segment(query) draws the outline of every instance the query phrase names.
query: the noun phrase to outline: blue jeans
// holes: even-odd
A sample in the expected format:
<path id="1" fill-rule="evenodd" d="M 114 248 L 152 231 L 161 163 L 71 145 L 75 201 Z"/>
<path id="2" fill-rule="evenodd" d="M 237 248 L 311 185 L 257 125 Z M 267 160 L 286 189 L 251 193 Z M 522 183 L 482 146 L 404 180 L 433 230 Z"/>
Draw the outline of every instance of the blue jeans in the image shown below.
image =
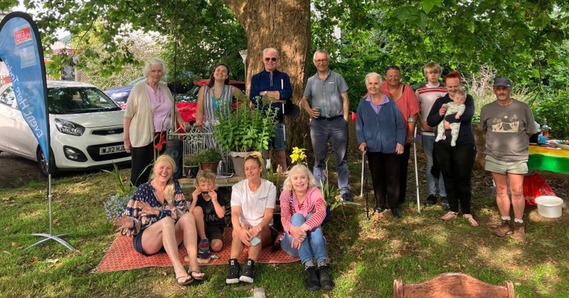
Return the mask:
<path id="1" fill-rule="evenodd" d="M 341 194 L 349 193 L 349 172 L 347 158 L 348 128 L 347 122 L 342 117 L 338 117 L 332 120 L 322 119 L 312 119 L 311 124 L 311 138 L 315 159 L 315 164 L 313 170 L 317 185 L 320 187 L 326 183 L 326 178 L 325 174 L 326 166 L 326 159 L 328 147 L 327 144 L 329 140 L 331 140 L 338 173 L 338 186 Z"/>
<path id="2" fill-rule="evenodd" d="M 425 156 L 426 166 L 425 171 L 426 169 L 426 174 L 429 194 L 436 195 L 436 179 L 431 172 L 433 165 L 433 151 L 435 139 L 435 136 L 429 136 L 423 135 L 422 138 L 423 149 Z M 446 190 L 444 184 L 444 180 L 441 171 L 439 174 L 439 193 L 441 197 L 447 197 Z"/>
<path id="3" fill-rule="evenodd" d="M 285 233 L 283 238 L 281 241 L 281 247 L 286 253 L 294 257 L 300 257 L 302 265 L 303 264 L 308 261 L 315 259 L 317 261 L 322 260 L 326 260 L 325 240 L 324 239 L 321 227 L 320 226 L 308 232 L 306 237 L 299 249 L 292 248 L 291 246 L 293 238 L 289 233 Z M 291 218 L 291 226 L 300 226 L 312 216 L 309 213 L 305 219 L 301 213 L 296 213 Z"/>

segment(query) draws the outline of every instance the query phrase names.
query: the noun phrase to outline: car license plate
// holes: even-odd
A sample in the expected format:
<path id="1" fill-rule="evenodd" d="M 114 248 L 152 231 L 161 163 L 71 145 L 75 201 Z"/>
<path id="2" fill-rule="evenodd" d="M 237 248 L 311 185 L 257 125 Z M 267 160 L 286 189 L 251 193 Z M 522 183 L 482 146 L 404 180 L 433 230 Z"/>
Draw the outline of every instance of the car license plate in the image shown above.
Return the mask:
<path id="1" fill-rule="evenodd" d="M 101 147 L 99 150 L 99 154 L 102 155 L 106 155 L 111 154 L 125 152 L 124 145 L 115 145 L 117 146 L 113 146 Z"/>

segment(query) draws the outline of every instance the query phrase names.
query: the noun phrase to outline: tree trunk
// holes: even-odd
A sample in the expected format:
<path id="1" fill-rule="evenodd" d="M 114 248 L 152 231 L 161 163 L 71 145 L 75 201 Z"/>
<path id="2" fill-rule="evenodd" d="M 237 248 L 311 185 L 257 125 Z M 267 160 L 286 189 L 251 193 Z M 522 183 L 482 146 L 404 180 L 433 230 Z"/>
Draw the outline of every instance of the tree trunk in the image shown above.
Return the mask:
<path id="1" fill-rule="evenodd" d="M 280 56 L 278 69 L 285 72 L 290 76 L 293 93 L 292 101 L 298 105 L 302 97 L 307 76 L 308 64 L 313 59 L 308 59 L 310 48 L 310 1 L 302 0 L 223 0 L 227 7 L 234 12 L 247 35 L 247 46 L 248 54 L 246 63 L 247 83 L 247 91 L 250 86 L 250 77 L 263 69 L 262 54 L 263 48 L 274 47 L 279 51 Z M 289 149 L 293 146 L 309 148 L 310 144 L 307 114 L 301 111 L 300 116 L 294 120 L 287 120 L 287 136 Z"/>

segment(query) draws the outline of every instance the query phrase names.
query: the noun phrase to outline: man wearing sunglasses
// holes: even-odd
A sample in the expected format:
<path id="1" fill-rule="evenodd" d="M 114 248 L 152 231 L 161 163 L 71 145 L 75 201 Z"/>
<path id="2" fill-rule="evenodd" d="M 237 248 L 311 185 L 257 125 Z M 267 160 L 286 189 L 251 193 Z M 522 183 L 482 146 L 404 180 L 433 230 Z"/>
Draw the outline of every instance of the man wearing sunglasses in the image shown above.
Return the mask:
<path id="1" fill-rule="evenodd" d="M 275 133 L 272 141 L 272 145 L 275 158 L 282 172 L 286 172 L 287 168 L 286 155 L 286 139 L 284 119 L 284 112 L 285 104 L 291 103 L 292 90 L 289 76 L 284 72 L 277 70 L 279 59 L 279 52 L 274 48 L 267 48 L 263 50 L 263 59 L 264 69 L 260 72 L 254 75 L 251 80 L 250 91 L 250 100 L 254 105 L 271 103 L 271 107 L 277 110 L 276 115 L 276 119 L 278 123 L 275 127 Z"/>

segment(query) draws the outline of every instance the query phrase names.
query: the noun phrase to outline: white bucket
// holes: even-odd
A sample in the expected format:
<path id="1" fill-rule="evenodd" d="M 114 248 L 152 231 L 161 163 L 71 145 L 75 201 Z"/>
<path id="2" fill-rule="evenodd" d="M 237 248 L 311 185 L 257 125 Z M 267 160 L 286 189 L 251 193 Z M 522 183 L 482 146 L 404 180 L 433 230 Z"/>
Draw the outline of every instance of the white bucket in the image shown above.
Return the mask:
<path id="1" fill-rule="evenodd" d="M 559 218 L 562 214 L 562 207 L 563 201 L 561 198 L 554 196 L 538 196 L 535 200 L 538 206 L 538 213 L 542 216 L 548 218 Z"/>

